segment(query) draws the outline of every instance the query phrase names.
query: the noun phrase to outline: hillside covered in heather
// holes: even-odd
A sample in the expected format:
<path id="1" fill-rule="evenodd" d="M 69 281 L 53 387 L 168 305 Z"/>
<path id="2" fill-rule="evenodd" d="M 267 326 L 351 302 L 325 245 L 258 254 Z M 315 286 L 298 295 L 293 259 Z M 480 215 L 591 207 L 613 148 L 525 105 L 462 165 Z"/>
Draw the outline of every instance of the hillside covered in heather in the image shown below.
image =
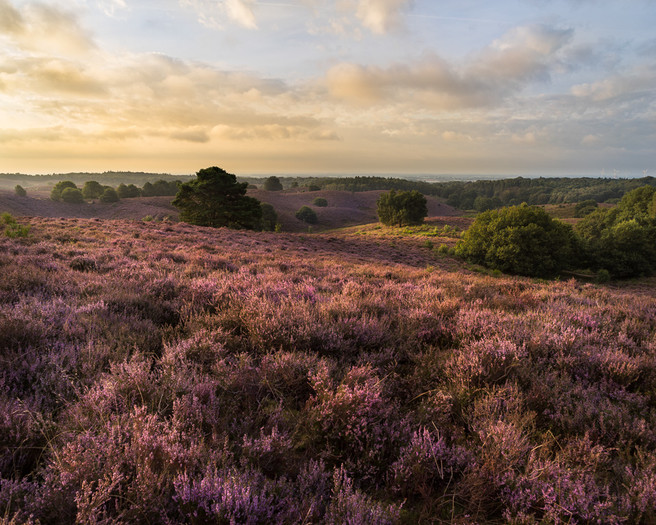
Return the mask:
<path id="1" fill-rule="evenodd" d="M 656 500 L 656 286 L 653 280 L 610 286 L 487 275 L 440 254 L 422 237 L 376 228 L 324 234 L 248 233 L 163 222 L 25 217 L 18 222 L 32 227 L 27 238 L 0 237 L 0 515 L 4 523 L 517 523 L 654 523 Z M 437 228 L 431 242 L 453 245 L 453 237 L 439 237 Z"/>

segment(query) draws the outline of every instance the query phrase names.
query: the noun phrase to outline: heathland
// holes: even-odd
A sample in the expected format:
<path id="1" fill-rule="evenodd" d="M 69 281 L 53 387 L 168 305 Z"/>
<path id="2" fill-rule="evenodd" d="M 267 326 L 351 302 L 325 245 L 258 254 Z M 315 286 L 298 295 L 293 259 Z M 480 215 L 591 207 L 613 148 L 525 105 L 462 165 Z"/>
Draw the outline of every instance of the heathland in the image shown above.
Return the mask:
<path id="1" fill-rule="evenodd" d="M 199 227 L 177 222 L 169 197 L 144 197 L 112 203 L 74 204 L 47 201 L 47 194 L 0 195 L 0 211 L 11 211 L 26 235 L 0 236 L 0 520 L 5 523 L 545 523 L 654 523 L 656 516 L 656 282 L 652 277 L 601 285 L 573 279 L 542 280 L 507 276 L 462 263 L 438 246 L 452 247 L 471 221 L 436 197 L 429 197 L 429 220 L 421 227 L 391 228 L 375 223 L 375 201 L 381 191 L 322 190 L 310 193 L 291 188 L 282 192 L 250 191 L 276 208 L 283 232 L 251 232 Z M 316 208 L 320 223 L 310 231 L 292 213 L 319 196 L 329 204 Z"/>

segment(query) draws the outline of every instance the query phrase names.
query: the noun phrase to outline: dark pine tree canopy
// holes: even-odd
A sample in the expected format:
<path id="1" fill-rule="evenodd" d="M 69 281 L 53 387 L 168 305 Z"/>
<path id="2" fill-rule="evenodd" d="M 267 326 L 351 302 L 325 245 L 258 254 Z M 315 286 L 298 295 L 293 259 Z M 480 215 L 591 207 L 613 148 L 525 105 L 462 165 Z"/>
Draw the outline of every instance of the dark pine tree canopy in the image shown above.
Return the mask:
<path id="1" fill-rule="evenodd" d="M 238 183 L 235 176 L 216 166 L 203 169 L 197 172 L 197 178 L 180 186 L 173 203 L 180 211 L 180 220 L 195 225 L 215 227 L 226 227 L 238 229 L 255 229 L 259 226 L 262 213 L 260 202 L 254 198 L 246 196 L 248 183 Z"/>

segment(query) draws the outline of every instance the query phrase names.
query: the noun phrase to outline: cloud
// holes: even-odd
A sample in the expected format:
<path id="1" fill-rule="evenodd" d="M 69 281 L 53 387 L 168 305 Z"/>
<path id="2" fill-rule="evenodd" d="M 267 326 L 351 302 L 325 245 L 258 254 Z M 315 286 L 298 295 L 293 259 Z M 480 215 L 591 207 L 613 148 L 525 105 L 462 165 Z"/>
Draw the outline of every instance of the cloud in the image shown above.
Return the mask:
<path id="1" fill-rule="evenodd" d="M 118 11 L 127 9 L 128 7 L 125 0 L 99 0 L 98 4 L 100 8 L 107 16 L 114 17 Z"/>
<path id="2" fill-rule="evenodd" d="M 530 26 L 515 29 L 483 50 L 467 63 L 460 65 L 450 63 L 436 54 L 429 54 L 414 62 L 391 65 L 385 68 L 345 63 L 338 64 L 329 70 L 326 76 L 326 84 L 329 91 L 336 98 L 362 103 L 393 102 L 401 103 L 413 98 L 432 107 L 446 110 L 490 106 L 498 104 L 508 96 L 518 92 L 533 81 L 549 81 L 551 72 L 559 65 L 558 53 L 571 38 L 573 32 L 542 26 Z"/>
<path id="3" fill-rule="evenodd" d="M 253 9 L 255 4 L 255 0 L 179 0 L 180 6 L 190 8 L 197 12 L 199 22 L 208 28 L 217 29 L 223 29 L 227 20 L 233 21 L 242 26 L 249 29 L 256 29 L 257 25 L 255 15 Z"/>
<path id="4" fill-rule="evenodd" d="M 7 0 L 0 0 L 0 31 L 8 33 L 19 33 L 23 31 L 24 27 L 24 21 L 20 12 Z"/>
<path id="5" fill-rule="evenodd" d="M 44 51 L 50 54 L 71 55 L 85 54 L 97 48 L 87 31 L 84 30 L 73 13 L 46 4 L 34 3 L 28 3 L 18 9 L 7 0 L 0 0 L 0 29 L 8 35 L 10 42 L 24 50 L 37 51 Z"/>
<path id="6" fill-rule="evenodd" d="M 356 16 L 366 28 L 377 34 L 383 34 L 392 29 L 399 27 L 402 22 L 402 12 L 412 4 L 412 0 L 359 0 L 356 12 Z"/>

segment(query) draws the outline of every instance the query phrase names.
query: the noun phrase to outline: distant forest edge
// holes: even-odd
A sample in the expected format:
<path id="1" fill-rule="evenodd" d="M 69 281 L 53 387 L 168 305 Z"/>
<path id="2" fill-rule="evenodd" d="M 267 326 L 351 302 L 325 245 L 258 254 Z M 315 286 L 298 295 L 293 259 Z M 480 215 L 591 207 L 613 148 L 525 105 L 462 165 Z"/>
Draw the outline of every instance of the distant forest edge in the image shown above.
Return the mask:
<path id="1" fill-rule="evenodd" d="M 550 177 L 531 178 L 519 177 L 494 180 L 431 182 L 376 176 L 331 177 L 279 177 L 284 189 L 312 190 L 337 190 L 357 192 L 376 190 L 416 190 L 424 194 L 442 198 L 450 205 L 465 210 L 475 209 L 479 211 L 524 203 L 531 205 L 574 203 L 591 200 L 601 203 L 616 203 L 627 193 L 639 187 L 647 185 L 656 187 L 656 178 L 649 176 L 638 178 Z M 54 184 L 62 180 L 70 180 L 79 184 L 93 179 L 107 185 L 130 184 L 142 185 L 160 180 L 186 182 L 194 177 L 156 173 L 110 171 L 102 173 L 75 173 L 44 175 L 0 174 L 0 187 L 9 188 L 16 184 L 29 186 Z M 268 177 L 238 177 L 239 180 L 262 188 Z"/>

